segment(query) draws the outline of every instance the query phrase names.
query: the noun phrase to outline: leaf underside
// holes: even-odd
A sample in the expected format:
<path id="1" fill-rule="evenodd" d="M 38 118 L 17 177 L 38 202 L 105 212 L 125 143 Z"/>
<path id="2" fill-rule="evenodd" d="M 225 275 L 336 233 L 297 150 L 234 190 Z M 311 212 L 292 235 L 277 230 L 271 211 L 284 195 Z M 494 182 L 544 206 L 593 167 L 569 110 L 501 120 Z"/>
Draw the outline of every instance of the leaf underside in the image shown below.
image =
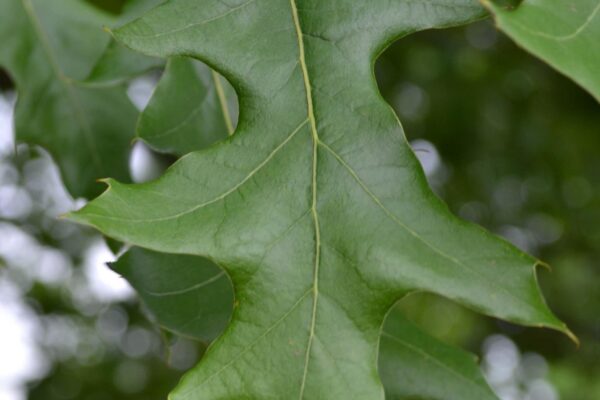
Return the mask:
<path id="1" fill-rule="evenodd" d="M 233 136 L 207 149 L 184 156 L 157 181 L 131 186 L 111 180 L 107 191 L 70 218 L 94 226 L 109 236 L 156 251 L 203 256 L 222 266 L 232 280 L 236 298 L 232 319 L 225 332 L 214 342 L 198 366 L 188 373 L 172 394 L 171 399 L 383 399 L 384 393 L 377 370 L 378 345 L 384 316 L 397 299 L 414 289 L 437 293 L 483 313 L 526 325 L 545 326 L 566 332 L 566 327 L 548 310 L 537 287 L 534 268 L 536 260 L 480 228 L 456 219 L 430 190 L 392 110 L 380 97 L 372 71 L 375 57 L 396 38 L 423 29 L 457 25 L 481 16 L 481 9 L 475 1 L 459 0 L 413 2 L 378 0 L 358 3 L 350 1 L 268 0 L 218 1 L 172 0 L 114 33 L 117 39 L 134 49 L 159 57 L 192 56 L 208 63 L 230 81 L 240 98 L 240 120 Z"/>

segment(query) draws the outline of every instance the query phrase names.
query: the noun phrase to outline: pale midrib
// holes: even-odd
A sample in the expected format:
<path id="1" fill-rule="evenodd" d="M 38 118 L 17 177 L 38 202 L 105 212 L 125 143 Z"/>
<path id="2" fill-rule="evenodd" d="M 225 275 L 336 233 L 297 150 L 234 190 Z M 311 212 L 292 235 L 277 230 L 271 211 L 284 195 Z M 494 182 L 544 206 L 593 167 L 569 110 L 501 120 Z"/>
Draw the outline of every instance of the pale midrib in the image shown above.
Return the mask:
<path id="1" fill-rule="evenodd" d="M 253 349 L 259 342 L 286 320 L 288 316 L 292 314 L 307 296 L 310 294 L 311 290 L 307 290 L 292 306 L 292 307 L 281 316 L 273 323 L 261 334 L 257 337 L 242 351 L 217 370 L 200 382 L 194 387 L 190 388 L 186 393 L 192 392 L 217 376 L 232 365 L 236 361 Z"/>
<path id="2" fill-rule="evenodd" d="M 210 375 L 200 383 L 197 386 L 198 388 L 215 377 L 231 366 L 236 361 L 256 346 L 260 340 L 264 338 L 285 320 L 302 302 L 312 291 L 312 289 L 307 289 L 289 309 L 267 328 L 264 332 L 254 339 L 252 341 L 246 348 L 232 358 L 219 369 Z M 273 246 L 277 243 L 301 221 L 307 214 L 309 210 L 307 210 L 297 219 L 280 235 L 268 247 L 263 256 L 257 265 L 261 265 L 264 258 Z M 257 276 L 255 275 L 245 284 L 247 285 Z"/>
<path id="3" fill-rule="evenodd" d="M 298 11 L 295 0 L 290 0 L 291 9 L 298 42 L 299 54 L 299 60 L 302 72 L 306 95 L 308 118 L 310 122 L 313 147 L 312 178 L 312 196 L 311 211 L 314 222 L 315 232 L 315 256 L 313 272 L 313 283 L 312 287 L 313 297 L 313 304 L 310 323 L 309 336 L 305 357 L 303 374 L 300 388 L 299 399 L 303 400 L 310 359 L 310 355 L 315 335 L 316 318 L 318 305 L 319 291 L 319 284 L 320 250 L 321 245 L 320 240 L 320 229 L 317 208 L 317 172 L 318 162 L 317 157 L 319 138 L 317 129 L 312 96 L 312 92 L 307 65 L 306 65 L 303 35 L 299 19 Z"/>
<path id="4" fill-rule="evenodd" d="M 72 108 L 74 115 L 83 131 L 92 156 L 93 161 L 100 170 L 102 166 L 102 161 L 98 156 L 96 147 L 91 130 L 72 90 L 71 82 L 69 78 L 65 76 L 52 52 L 50 44 L 47 39 L 46 35 L 36 14 L 31 0 L 20 0 L 26 14 L 45 54 L 48 60 L 52 70 L 56 78 L 64 88 Z"/>
<path id="5" fill-rule="evenodd" d="M 217 72 L 211 69 L 212 76 L 214 83 L 222 114 L 229 136 L 233 135 L 234 131 L 233 122 L 229 111 L 227 99 L 221 82 L 221 78 Z"/>

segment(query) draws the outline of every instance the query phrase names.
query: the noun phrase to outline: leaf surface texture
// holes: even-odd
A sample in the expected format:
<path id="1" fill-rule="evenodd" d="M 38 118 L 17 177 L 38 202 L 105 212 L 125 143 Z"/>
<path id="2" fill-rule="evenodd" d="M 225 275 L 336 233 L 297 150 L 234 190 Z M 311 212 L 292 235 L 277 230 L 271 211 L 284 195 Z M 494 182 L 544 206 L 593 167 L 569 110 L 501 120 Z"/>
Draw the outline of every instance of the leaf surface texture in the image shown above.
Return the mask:
<path id="1" fill-rule="evenodd" d="M 172 399 L 384 399 L 384 391 L 377 371 L 378 345 L 384 316 L 396 300 L 412 290 L 432 291 L 480 312 L 522 324 L 567 329 L 547 308 L 537 286 L 534 268 L 537 261 L 503 240 L 454 217 L 428 187 L 421 168 L 408 145 L 396 116 L 379 94 L 373 74 L 374 59 L 392 40 L 418 30 L 463 24 L 483 14 L 476 1 L 458 0 L 417 2 L 377 0 L 367 2 L 290 0 L 195 1 L 177 0 L 166 3 L 114 33 L 116 37 L 130 47 L 158 57 L 193 56 L 215 68 L 233 84 L 240 101 L 240 119 L 234 136 L 212 147 L 184 156 L 157 181 L 132 186 L 109 180 L 109 190 L 71 217 L 120 240 L 157 251 L 205 256 L 223 267 L 233 282 L 236 299 L 232 321 L 196 367 L 188 373 L 172 394 Z"/>

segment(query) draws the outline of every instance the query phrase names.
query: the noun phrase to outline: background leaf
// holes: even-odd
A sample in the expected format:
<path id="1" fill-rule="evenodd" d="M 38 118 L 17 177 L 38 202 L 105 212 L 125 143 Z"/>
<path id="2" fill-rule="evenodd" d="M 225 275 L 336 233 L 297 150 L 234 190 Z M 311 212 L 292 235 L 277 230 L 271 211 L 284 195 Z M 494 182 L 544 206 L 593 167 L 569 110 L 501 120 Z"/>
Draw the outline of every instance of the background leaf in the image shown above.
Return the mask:
<path id="1" fill-rule="evenodd" d="M 93 68 L 85 80 L 88 85 L 104 85 L 124 82 L 129 79 L 133 78 L 151 69 L 164 66 L 164 60 L 158 58 L 146 56 L 137 52 L 132 51 L 113 39 L 111 39 L 100 58 L 97 60 Z M 165 0 L 129 0 L 124 6 L 118 22 L 116 26 L 121 26 L 139 16 L 163 2 Z"/>
<path id="2" fill-rule="evenodd" d="M 105 50 L 101 57 L 97 62 L 84 83 L 89 86 L 113 85 L 126 82 L 128 80 L 136 77 L 151 69 L 164 67 L 164 60 L 158 58 L 146 56 L 132 51 L 115 41 L 111 39 Z"/>
<path id="3" fill-rule="evenodd" d="M 600 102 L 600 42 L 600 4 L 595 0 L 560 1 L 526 0 L 514 9 L 506 9 L 492 0 L 482 0 L 483 4 L 493 13 L 498 27 L 502 30 L 520 45 L 572 79 L 592 94 Z"/>
<path id="4" fill-rule="evenodd" d="M 235 93 L 227 81 L 198 61 L 179 57 L 175 57 L 170 59 L 149 103 L 140 116 L 136 134 L 155 150 L 175 154 L 180 156 L 194 150 L 198 150 L 227 137 L 233 131 L 236 113 Z"/>
<path id="5" fill-rule="evenodd" d="M 199 339 L 205 342 L 210 342 L 225 328 L 230 317 L 233 304 L 233 299 L 230 281 L 222 270 L 209 261 L 195 256 L 176 255 L 153 252 L 138 248 L 132 248 L 111 265 L 113 269 L 127 279 L 136 290 L 146 305 L 156 317 L 161 326 L 180 335 Z"/>
<path id="6" fill-rule="evenodd" d="M 386 399 L 397 400 L 416 397 L 437 400 L 497 399 L 483 377 L 476 360 L 475 356 L 441 342 L 429 336 L 420 330 L 403 316 L 398 308 L 394 308 L 388 316 L 382 332 L 379 362 L 379 369 L 383 383 L 386 389 Z"/>
<path id="7" fill-rule="evenodd" d="M 19 96 L 15 118 L 16 140 L 40 145 L 49 151 L 59 165 L 65 184 L 73 196 L 93 197 L 102 188 L 94 181 L 101 177 L 112 176 L 125 181 L 129 181 L 128 164 L 129 144 L 134 132 L 137 112 L 127 97 L 123 87 L 86 88 L 76 83 L 87 75 L 103 46 L 90 46 L 89 43 L 108 43 L 108 37 L 101 26 L 113 23 L 113 19 L 82 2 L 73 0 L 42 1 L 30 0 L 7 0 L 0 3 L 0 37 L 4 38 L 0 51 L 0 64 L 8 70 L 15 82 Z"/>

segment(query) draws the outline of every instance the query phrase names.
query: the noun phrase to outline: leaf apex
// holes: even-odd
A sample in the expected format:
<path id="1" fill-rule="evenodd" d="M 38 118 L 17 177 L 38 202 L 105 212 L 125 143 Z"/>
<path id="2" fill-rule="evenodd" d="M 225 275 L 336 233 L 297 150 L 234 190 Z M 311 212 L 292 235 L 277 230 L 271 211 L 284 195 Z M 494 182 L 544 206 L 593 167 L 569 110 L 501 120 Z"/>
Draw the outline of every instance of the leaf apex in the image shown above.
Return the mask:
<path id="1" fill-rule="evenodd" d="M 81 209 L 62 214 L 58 217 L 61 219 L 67 220 L 76 223 L 85 225 L 92 226 L 88 220 L 83 216 L 82 212 L 83 208 Z"/>
<path id="2" fill-rule="evenodd" d="M 107 185 L 107 187 L 103 193 L 95 199 L 93 201 L 89 202 L 82 207 L 78 209 L 61 215 L 60 218 L 63 218 L 72 222 L 92 227 L 98 229 L 98 227 L 93 223 L 88 214 L 89 208 L 97 199 L 105 195 L 110 192 L 114 184 L 119 182 L 111 178 L 101 178 L 96 181 Z"/>
<path id="3" fill-rule="evenodd" d="M 578 350 L 581 344 L 580 339 L 575 335 L 573 331 L 571 331 L 567 325 L 561 321 L 559 324 L 542 324 L 538 327 L 551 329 L 558 332 L 563 334 L 575 345 Z"/>
<path id="4" fill-rule="evenodd" d="M 107 185 L 109 190 L 111 187 L 112 189 L 113 183 L 116 181 L 112 178 L 108 178 L 109 177 L 105 178 L 100 178 L 96 180 L 96 182 L 101 183 L 103 183 Z"/>
<path id="5" fill-rule="evenodd" d="M 577 349 L 579 349 L 581 345 L 580 339 L 568 328 L 566 324 L 565 324 L 563 328 L 564 328 L 564 332 L 567 336 L 575 345 Z"/>
<path id="6" fill-rule="evenodd" d="M 537 266 L 542 267 L 551 272 L 553 271 L 552 266 L 549 264 L 541 260 L 537 259 L 533 268 L 537 270 Z"/>
<path id="7" fill-rule="evenodd" d="M 114 33 L 112 29 L 108 26 L 104 26 L 103 25 L 102 30 L 107 33 L 113 37 L 114 37 Z"/>

